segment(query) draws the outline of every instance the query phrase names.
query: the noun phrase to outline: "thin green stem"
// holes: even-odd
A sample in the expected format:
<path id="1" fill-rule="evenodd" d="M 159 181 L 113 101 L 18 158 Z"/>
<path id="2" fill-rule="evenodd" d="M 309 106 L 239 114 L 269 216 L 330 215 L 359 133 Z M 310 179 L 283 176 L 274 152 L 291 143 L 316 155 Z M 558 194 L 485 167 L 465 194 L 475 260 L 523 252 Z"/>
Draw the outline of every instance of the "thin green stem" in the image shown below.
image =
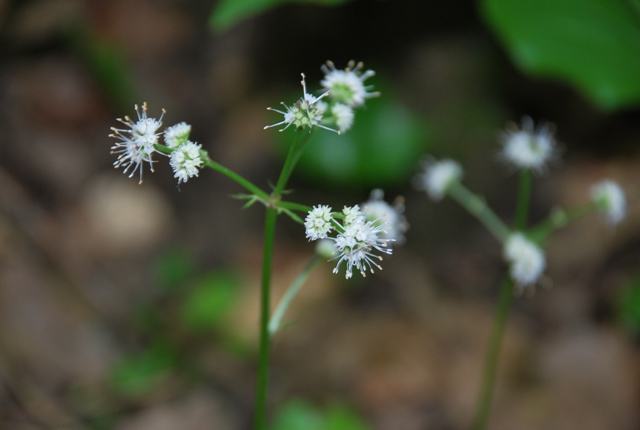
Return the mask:
<path id="1" fill-rule="evenodd" d="M 275 208 L 267 208 L 265 220 L 261 292 L 260 321 L 260 339 L 259 352 L 258 375 L 256 397 L 254 430 L 264 430 L 266 427 L 266 406 L 268 379 L 269 361 L 270 340 L 268 328 L 270 309 L 270 291 L 272 262 L 277 212 Z"/>
<path id="2" fill-rule="evenodd" d="M 226 176 L 240 185 L 266 203 L 269 199 L 269 195 L 258 187 L 243 177 L 224 166 L 212 160 L 211 159 L 206 150 L 200 150 L 200 156 L 205 166 L 210 168 Z M 161 144 L 155 144 L 156 149 L 165 154 L 171 154 L 174 150 Z"/>
<path id="3" fill-rule="evenodd" d="M 530 229 L 529 237 L 537 243 L 541 243 L 554 231 L 563 227 L 576 220 L 584 217 L 598 211 L 599 209 L 596 203 L 591 202 L 568 210 L 560 209 L 553 210 L 547 218 L 535 226 Z"/>
<path id="4" fill-rule="evenodd" d="M 264 202 L 268 202 L 265 221 L 263 258 L 260 318 L 260 339 L 258 379 L 256 397 L 254 430 L 262 430 L 266 429 L 266 406 L 268 382 L 270 340 L 269 331 L 271 275 L 276 221 L 278 213 L 277 205 L 298 159 L 301 151 L 309 137 L 310 133 L 296 132 L 294 140 L 290 148 L 275 188 L 271 196 Z"/>
<path id="5" fill-rule="evenodd" d="M 485 430 L 490 410 L 498 367 L 499 356 L 502 340 L 509 314 L 513 293 L 514 282 L 507 275 L 503 281 L 500 293 L 499 300 L 489 341 L 485 365 L 476 414 L 473 424 L 473 430 Z"/>
<path id="6" fill-rule="evenodd" d="M 292 202 L 284 201 L 280 201 L 276 203 L 279 208 L 287 209 L 295 211 L 304 212 L 308 212 L 312 210 L 312 207 L 305 205 Z"/>
<path id="7" fill-rule="evenodd" d="M 290 286 L 281 300 L 271 318 L 269 324 L 269 334 L 273 337 L 280 327 L 281 321 L 293 299 L 300 290 L 308 278 L 313 269 L 320 260 L 320 257 L 316 253 Z"/>
<path id="8" fill-rule="evenodd" d="M 484 200 L 471 192 L 459 182 L 456 181 L 451 184 L 447 190 L 450 196 L 461 204 L 469 212 L 478 218 L 500 242 L 504 242 L 509 233 L 509 229 L 495 214 L 489 207 Z"/>
<path id="9" fill-rule="evenodd" d="M 526 228 L 527 222 L 527 217 L 529 209 L 530 200 L 532 184 L 532 173 L 530 169 L 521 171 L 519 185 L 519 191 L 517 201 L 515 222 L 514 224 L 517 230 L 522 231 Z"/>
<path id="10" fill-rule="evenodd" d="M 287 182 L 290 177 L 311 134 L 310 132 L 302 131 L 297 131 L 295 134 L 294 141 L 290 147 L 278 181 L 274 190 L 273 195 L 276 201 L 283 192 Z"/>

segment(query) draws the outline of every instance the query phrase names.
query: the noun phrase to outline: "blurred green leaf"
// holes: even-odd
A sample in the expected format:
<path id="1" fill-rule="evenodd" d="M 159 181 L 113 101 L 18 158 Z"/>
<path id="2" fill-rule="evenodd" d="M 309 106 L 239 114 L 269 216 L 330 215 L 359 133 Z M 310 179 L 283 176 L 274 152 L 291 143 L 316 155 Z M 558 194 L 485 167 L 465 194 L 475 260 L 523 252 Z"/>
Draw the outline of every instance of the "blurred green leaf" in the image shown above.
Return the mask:
<path id="1" fill-rule="evenodd" d="M 332 406 L 327 412 L 326 415 L 327 427 L 326 425 L 327 430 L 368 430 L 370 427 L 351 409 L 345 405 L 340 404 Z"/>
<path id="2" fill-rule="evenodd" d="M 631 331 L 634 336 L 640 336 L 640 278 L 636 278 L 627 284 L 623 286 L 618 296 L 617 307 L 618 318 L 625 328 Z"/>
<path id="3" fill-rule="evenodd" d="M 272 430 L 298 430 L 302 429 L 309 430 L 327 430 L 325 426 L 325 421 L 321 413 L 316 410 L 307 403 L 299 400 L 291 400 L 284 405 L 278 412 L 273 421 Z"/>
<path id="4" fill-rule="evenodd" d="M 416 161 L 424 153 L 428 143 L 428 129 L 426 124 L 415 117 L 405 108 L 387 97 L 369 101 L 365 107 L 356 111 L 356 116 L 353 128 L 341 135 L 319 129 L 315 131 L 310 139 L 300 160 L 296 174 L 303 176 L 310 180 L 344 188 L 346 183 L 353 187 L 367 187 L 372 188 L 404 183 L 413 175 Z M 288 130 L 278 135 L 283 147 L 289 144 L 293 131 Z"/>
<path id="5" fill-rule="evenodd" d="M 128 357 L 119 363 L 113 370 L 111 377 L 111 381 L 116 391 L 125 396 L 135 398 L 143 396 L 153 389 L 156 383 L 172 369 L 177 360 L 177 353 L 172 347 L 162 342 L 158 342 L 139 355 Z"/>
<path id="6" fill-rule="evenodd" d="M 330 6 L 338 5 L 348 0 L 221 0 L 210 16 L 209 22 L 211 27 L 218 31 L 224 31 L 240 21 L 249 17 L 268 10 L 282 4 L 292 3 L 307 4 L 314 4 Z"/>
<path id="7" fill-rule="evenodd" d="M 238 279 L 230 273 L 219 272 L 207 275 L 195 283 L 193 287 L 186 297 L 181 310 L 182 319 L 187 327 L 193 330 L 200 331 L 205 331 L 216 328 L 234 305 L 238 299 L 239 285 Z"/>
<path id="8" fill-rule="evenodd" d="M 306 402 L 301 400 L 290 400 L 280 408 L 273 422 L 271 430 L 297 430 L 301 429 L 310 430 L 368 430 L 369 428 L 359 416 L 355 412 L 345 405 L 335 405 L 323 412 Z"/>
<path id="9" fill-rule="evenodd" d="M 603 108 L 610 109 L 636 105 L 640 102 L 640 7 L 637 0 L 483 0 L 482 6 L 485 17 L 506 46 L 516 63 L 525 70 L 537 75 L 561 78 L 573 84 L 582 91 L 594 102 Z"/>
<path id="10" fill-rule="evenodd" d="M 157 283 L 168 289 L 180 286 L 192 275 L 194 268 L 194 264 L 192 256 L 188 253 L 179 249 L 173 249 L 160 256 L 154 267 L 154 277 Z"/>

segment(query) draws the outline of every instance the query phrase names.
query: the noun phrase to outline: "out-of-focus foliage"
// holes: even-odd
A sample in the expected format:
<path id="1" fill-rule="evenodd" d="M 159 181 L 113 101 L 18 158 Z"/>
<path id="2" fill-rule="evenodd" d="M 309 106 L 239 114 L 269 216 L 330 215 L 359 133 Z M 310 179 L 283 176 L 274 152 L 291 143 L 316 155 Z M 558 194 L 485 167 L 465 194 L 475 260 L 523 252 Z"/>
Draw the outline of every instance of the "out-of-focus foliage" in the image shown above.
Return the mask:
<path id="1" fill-rule="evenodd" d="M 221 0 L 210 16 L 210 24 L 213 29 L 220 31 L 224 31 L 242 20 L 282 4 L 291 3 L 312 4 L 316 4 L 329 6 L 336 5 L 346 2 L 346 0 Z"/>
<path id="2" fill-rule="evenodd" d="M 404 107 L 383 93 L 382 98 L 369 100 L 365 107 L 355 112 L 355 120 L 353 128 L 341 135 L 319 129 L 314 131 L 300 160 L 296 174 L 313 181 L 343 187 L 363 187 L 367 188 L 401 184 L 416 172 L 411 168 L 428 146 L 429 130 L 425 122 L 420 120 Z M 278 135 L 284 148 L 291 139 L 292 129 Z"/>
<path id="3" fill-rule="evenodd" d="M 517 64 L 525 70 L 536 75 L 560 78 L 569 82 L 578 88 L 595 103 L 604 109 L 613 109 L 640 104 L 640 14 L 640 3 L 636 0 L 483 0 L 482 9 L 486 20 L 498 35 Z"/>
<path id="4" fill-rule="evenodd" d="M 298 400 L 292 400 L 282 406 L 275 418 L 271 430 L 297 430 L 301 429 L 310 430 L 367 430 L 369 428 L 359 416 L 351 409 L 343 405 L 333 405 L 324 411 L 320 411 L 304 401 Z"/>
<path id="5" fill-rule="evenodd" d="M 618 297 L 617 305 L 617 310 L 618 318 L 622 325 L 634 335 L 640 337 L 640 278 L 634 278 L 633 280 L 623 286 Z"/>
<path id="6" fill-rule="evenodd" d="M 130 398 L 137 398 L 146 395 L 151 391 L 166 377 L 170 374 L 176 363 L 177 359 L 177 354 L 174 348 L 164 342 L 159 341 L 139 354 L 130 356 L 125 358 L 113 369 L 111 381 L 113 387 L 120 395 Z"/>
<path id="7" fill-rule="evenodd" d="M 225 273 L 219 273 L 217 272 L 203 277 L 196 282 L 184 300 L 182 308 L 182 318 L 186 326 L 191 329 L 197 331 L 207 331 L 216 328 L 222 320 L 233 307 L 237 300 L 238 296 L 238 281 L 233 275 Z"/>

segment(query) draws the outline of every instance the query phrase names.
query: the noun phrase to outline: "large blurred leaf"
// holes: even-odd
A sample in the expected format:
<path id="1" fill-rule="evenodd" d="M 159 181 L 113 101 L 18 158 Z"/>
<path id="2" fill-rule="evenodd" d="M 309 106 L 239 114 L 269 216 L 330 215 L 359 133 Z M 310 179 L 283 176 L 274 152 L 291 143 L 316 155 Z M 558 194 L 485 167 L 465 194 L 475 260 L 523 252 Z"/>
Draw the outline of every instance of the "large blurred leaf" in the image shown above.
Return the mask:
<path id="1" fill-rule="evenodd" d="M 314 131 L 300 160 L 296 173 L 312 180 L 341 187 L 368 187 L 372 188 L 404 183 L 413 175 L 416 161 L 425 150 L 428 143 L 428 128 L 425 122 L 413 116 L 411 112 L 388 97 L 384 97 L 369 101 L 365 107 L 357 110 L 353 128 L 341 135 L 319 129 Z M 287 130 L 278 136 L 286 148 L 292 138 L 293 130 Z"/>
<path id="2" fill-rule="evenodd" d="M 640 6 L 636 0 L 483 0 L 482 4 L 485 17 L 500 37 L 519 66 L 531 73 L 564 79 L 576 86 L 601 107 L 609 109 L 640 104 Z"/>
<path id="3" fill-rule="evenodd" d="M 253 15 L 256 15 L 278 5 L 288 3 L 317 4 L 330 6 L 343 3 L 347 0 L 221 0 L 213 12 L 210 18 L 210 24 L 215 30 L 224 31 L 238 22 Z"/>

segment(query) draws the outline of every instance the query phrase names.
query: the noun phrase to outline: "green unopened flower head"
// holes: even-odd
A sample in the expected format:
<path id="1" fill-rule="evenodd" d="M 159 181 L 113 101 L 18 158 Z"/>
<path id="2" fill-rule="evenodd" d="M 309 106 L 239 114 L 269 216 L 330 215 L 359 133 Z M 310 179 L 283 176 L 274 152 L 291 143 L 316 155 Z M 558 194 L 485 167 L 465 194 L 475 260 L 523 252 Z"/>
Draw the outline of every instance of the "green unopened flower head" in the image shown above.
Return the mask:
<path id="1" fill-rule="evenodd" d="M 297 129 L 309 128 L 309 132 L 315 126 L 339 133 L 340 132 L 320 124 L 323 118 L 323 114 L 325 109 L 324 105 L 318 103 L 321 99 L 329 94 L 329 90 L 317 97 L 307 93 L 305 78 L 305 74 L 302 74 L 303 97 L 302 97 L 290 107 L 283 103 L 282 104 L 287 110 L 283 111 L 269 107 L 268 109 L 284 115 L 284 119 L 280 122 L 265 126 L 265 129 L 277 126 L 284 125 L 279 131 L 283 131 L 292 125 Z"/>

